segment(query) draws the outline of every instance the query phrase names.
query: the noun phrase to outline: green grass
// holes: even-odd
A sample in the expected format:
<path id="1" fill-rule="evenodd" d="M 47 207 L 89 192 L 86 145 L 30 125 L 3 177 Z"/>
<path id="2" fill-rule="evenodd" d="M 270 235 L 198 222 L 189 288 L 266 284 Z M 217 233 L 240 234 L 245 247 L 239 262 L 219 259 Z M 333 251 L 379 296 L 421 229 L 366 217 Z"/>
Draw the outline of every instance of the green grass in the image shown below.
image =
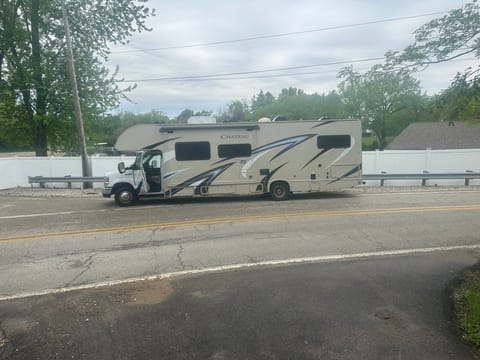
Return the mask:
<path id="1" fill-rule="evenodd" d="M 480 290 L 476 289 L 472 290 L 467 290 L 465 293 L 465 305 L 466 309 L 465 316 L 463 320 L 462 327 L 465 332 L 465 340 L 470 343 L 479 348 L 480 348 Z"/>
<path id="2" fill-rule="evenodd" d="M 456 323 L 462 333 L 462 338 L 468 343 L 479 350 L 480 350 L 480 268 L 478 265 L 475 269 L 467 271 L 463 274 L 458 286 L 454 289 L 453 294 L 455 318 Z"/>

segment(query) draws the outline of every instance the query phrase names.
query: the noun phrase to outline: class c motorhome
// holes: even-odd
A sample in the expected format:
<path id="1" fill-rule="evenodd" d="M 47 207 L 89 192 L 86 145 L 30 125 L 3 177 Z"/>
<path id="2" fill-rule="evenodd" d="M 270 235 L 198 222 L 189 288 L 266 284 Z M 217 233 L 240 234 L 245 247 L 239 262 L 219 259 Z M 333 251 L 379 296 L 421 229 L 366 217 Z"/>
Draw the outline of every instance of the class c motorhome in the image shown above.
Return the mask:
<path id="1" fill-rule="evenodd" d="M 106 173 L 103 194 L 107 198 L 113 195 L 118 205 L 123 206 L 132 204 L 140 197 L 152 197 L 169 198 L 179 196 L 243 195 L 269 193 L 274 200 L 286 200 L 291 193 L 302 193 L 338 190 L 360 184 L 362 180 L 361 165 L 361 124 L 359 120 L 329 120 L 299 121 L 171 125 L 161 124 L 144 124 L 131 127 L 124 131 L 118 139 L 115 148 L 121 152 L 137 152 L 135 162 L 127 167 L 123 162 L 118 165 L 118 172 Z"/>

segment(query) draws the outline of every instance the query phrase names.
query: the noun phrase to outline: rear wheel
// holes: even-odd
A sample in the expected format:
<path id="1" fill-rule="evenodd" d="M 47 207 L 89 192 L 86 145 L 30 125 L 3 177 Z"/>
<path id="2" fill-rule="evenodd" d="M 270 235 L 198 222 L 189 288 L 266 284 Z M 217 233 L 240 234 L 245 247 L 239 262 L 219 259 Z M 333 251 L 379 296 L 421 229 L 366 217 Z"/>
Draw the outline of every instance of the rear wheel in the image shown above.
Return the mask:
<path id="1" fill-rule="evenodd" d="M 127 187 L 123 187 L 116 191 L 115 195 L 115 199 L 116 203 L 120 206 L 127 206 L 131 205 L 136 202 L 137 198 L 132 188 Z"/>
<path id="2" fill-rule="evenodd" d="M 285 200 L 289 197 L 290 191 L 288 184 L 284 182 L 276 182 L 271 185 L 270 190 L 270 195 L 273 200 L 277 201 L 281 201 Z"/>

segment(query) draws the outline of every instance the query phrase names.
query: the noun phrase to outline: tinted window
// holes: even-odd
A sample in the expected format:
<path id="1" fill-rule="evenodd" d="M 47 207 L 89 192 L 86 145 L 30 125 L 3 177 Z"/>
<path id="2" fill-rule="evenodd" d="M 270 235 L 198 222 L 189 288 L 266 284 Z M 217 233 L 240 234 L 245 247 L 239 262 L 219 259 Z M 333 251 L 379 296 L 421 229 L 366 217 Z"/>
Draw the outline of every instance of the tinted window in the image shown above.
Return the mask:
<path id="1" fill-rule="evenodd" d="M 251 145 L 249 144 L 225 144 L 223 145 L 219 145 L 218 148 L 218 156 L 221 158 L 248 157 L 251 156 Z"/>
<path id="2" fill-rule="evenodd" d="M 209 160 L 211 156 L 210 151 L 210 142 L 176 142 L 175 147 L 176 161 L 202 160 Z"/>
<path id="3" fill-rule="evenodd" d="M 349 148 L 351 145 L 351 139 L 350 135 L 328 135 L 326 136 L 318 136 L 317 139 L 317 144 L 318 148 L 322 149 L 343 148 Z"/>

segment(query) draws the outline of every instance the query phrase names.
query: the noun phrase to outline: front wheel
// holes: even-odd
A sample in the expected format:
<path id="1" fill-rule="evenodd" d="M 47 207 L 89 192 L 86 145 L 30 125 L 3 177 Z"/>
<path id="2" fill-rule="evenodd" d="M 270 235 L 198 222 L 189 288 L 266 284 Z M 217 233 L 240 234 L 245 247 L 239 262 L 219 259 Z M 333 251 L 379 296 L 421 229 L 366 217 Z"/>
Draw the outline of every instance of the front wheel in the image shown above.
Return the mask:
<path id="1" fill-rule="evenodd" d="M 132 188 L 127 187 L 123 187 L 118 190 L 115 194 L 115 200 L 118 206 L 128 206 L 134 204 L 137 199 L 136 195 L 133 190 Z"/>
<path id="2" fill-rule="evenodd" d="M 270 194 L 273 200 L 277 201 L 281 201 L 286 200 L 289 196 L 290 193 L 288 184 L 283 182 L 276 182 L 271 185 L 270 190 Z"/>

